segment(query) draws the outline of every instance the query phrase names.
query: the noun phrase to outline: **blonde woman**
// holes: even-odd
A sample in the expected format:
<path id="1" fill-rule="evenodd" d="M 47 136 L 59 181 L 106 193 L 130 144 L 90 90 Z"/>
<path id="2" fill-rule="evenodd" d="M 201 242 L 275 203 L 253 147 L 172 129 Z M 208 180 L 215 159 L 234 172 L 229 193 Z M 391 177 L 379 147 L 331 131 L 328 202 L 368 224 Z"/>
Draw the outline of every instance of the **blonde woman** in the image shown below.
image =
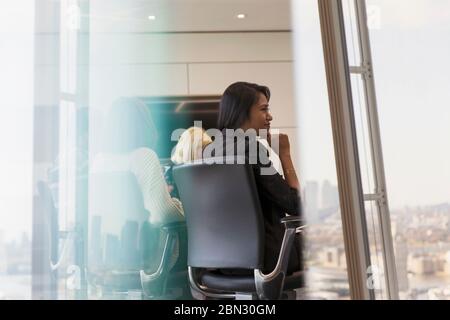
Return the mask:
<path id="1" fill-rule="evenodd" d="M 202 159 L 202 153 L 205 147 L 212 142 L 211 137 L 207 134 L 203 128 L 197 127 L 191 127 L 184 132 L 181 136 L 176 146 L 173 154 L 171 158 L 172 162 L 177 165 L 197 160 Z"/>
<path id="2" fill-rule="evenodd" d="M 179 165 L 197 160 L 202 159 L 202 154 L 204 149 L 208 144 L 212 143 L 212 139 L 206 132 L 203 128 L 197 127 L 190 127 L 181 135 L 177 144 L 174 149 L 172 154 L 171 161 L 173 165 Z M 172 166 L 170 166 L 165 170 L 165 175 L 166 181 L 168 185 L 169 191 L 172 197 L 179 198 L 178 192 L 173 181 L 172 172 Z"/>

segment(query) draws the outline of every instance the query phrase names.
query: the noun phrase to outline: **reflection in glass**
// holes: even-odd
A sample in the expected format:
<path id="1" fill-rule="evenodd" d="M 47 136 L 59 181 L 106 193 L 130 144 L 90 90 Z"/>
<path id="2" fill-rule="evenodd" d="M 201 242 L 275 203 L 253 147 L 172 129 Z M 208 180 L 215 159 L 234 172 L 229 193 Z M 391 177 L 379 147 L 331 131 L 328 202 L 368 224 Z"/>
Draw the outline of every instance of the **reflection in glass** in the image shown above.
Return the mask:
<path id="1" fill-rule="evenodd" d="M 297 95 L 300 155 L 301 175 L 303 193 L 305 216 L 309 226 L 306 232 L 306 251 L 308 271 L 307 276 L 308 294 L 313 299 L 349 299 L 350 295 L 349 290 L 341 216 L 339 206 L 339 199 L 329 107 L 319 20 L 319 14 L 317 2 L 306 0 L 293 2 L 296 57 L 296 91 Z"/>

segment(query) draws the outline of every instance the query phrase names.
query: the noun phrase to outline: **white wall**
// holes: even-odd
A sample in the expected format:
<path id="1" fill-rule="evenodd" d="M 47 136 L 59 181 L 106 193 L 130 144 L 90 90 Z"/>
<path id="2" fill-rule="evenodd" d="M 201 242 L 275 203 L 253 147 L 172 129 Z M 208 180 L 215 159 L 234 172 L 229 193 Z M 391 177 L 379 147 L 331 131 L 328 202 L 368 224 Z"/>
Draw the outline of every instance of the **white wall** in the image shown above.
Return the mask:
<path id="1" fill-rule="evenodd" d="M 296 118 L 294 112 L 293 71 L 291 36 L 290 32 L 250 32 L 246 33 L 193 33 L 141 34 L 115 34 L 91 33 L 90 46 L 90 106 L 104 114 L 114 100 L 122 96 L 195 95 L 221 95 L 228 85 L 236 81 L 249 81 L 269 86 L 272 92 L 271 109 L 274 117 L 273 126 L 290 135 L 293 150 L 296 154 Z"/>
<path id="2" fill-rule="evenodd" d="M 168 33 L 164 34 L 138 33 L 127 34 L 119 33 L 90 33 L 89 38 L 89 61 L 79 61 L 79 71 L 89 67 L 89 96 L 92 115 L 100 120 L 91 121 L 91 140 L 95 145 L 95 137 L 98 137 L 102 118 L 114 100 L 121 96 L 198 95 L 221 95 L 228 85 L 236 81 L 249 81 L 269 86 L 272 93 L 271 110 L 274 117 L 273 127 L 289 134 L 293 151 L 297 151 L 296 142 L 297 126 L 294 110 L 293 67 L 291 32 L 250 32 L 236 33 Z M 37 104 L 58 106 L 59 102 L 59 93 L 54 90 L 58 88 L 59 62 L 56 56 L 59 50 L 58 33 L 43 33 L 37 35 L 37 44 L 41 47 L 36 58 L 36 72 L 42 81 L 40 89 L 36 94 Z M 82 41 L 87 43 L 87 39 L 83 35 Z"/>

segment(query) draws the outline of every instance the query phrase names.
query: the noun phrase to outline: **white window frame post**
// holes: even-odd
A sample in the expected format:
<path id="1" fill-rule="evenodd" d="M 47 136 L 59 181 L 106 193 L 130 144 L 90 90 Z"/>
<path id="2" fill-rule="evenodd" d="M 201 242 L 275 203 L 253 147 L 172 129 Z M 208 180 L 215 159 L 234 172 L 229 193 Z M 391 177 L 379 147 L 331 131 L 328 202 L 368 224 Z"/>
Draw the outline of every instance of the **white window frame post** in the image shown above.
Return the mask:
<path id="1" fill-rule="evenodd" d="M 341 211 L 348 274 L 351 298 L 355 300 L 375 300 L 374 289 L 367 285 L 368 276 L 367 272 L 371 265 L 369 244 L 364 205 L 364 197 L 362 188 L 357 141 L 356 136 L 350 76 L 344 26 L 342 4 L 340 0 L 318 0 L 328 91 L 333 134 Z"/>
<path id="2" fill-rule="evenodd" d="M 366 0 L 354 0 L 355 10 L 357 18 L 357 26 L 358 30 L 361 59 L 361 66 L 363 78 L 364 94 L 366 100 L 366 104 L 369 130 L 369 139 L 371 146 L 371 150 L 375 188 L 375 194 L 371 195 L 364 195 L 366 201 L 376 201 L 378 209 L 378 218 L 382 241 L 382 251 L 387 295 L 390 300 L 398 300 L 398 284 L 393 244 L 390 221 L 390 214 L 387 195 L 381 139 L 379 124 L 377 103 L 370 42 L 366 4 Z"/>
<path id="3" fill-rule="evenodd" d="M 343 224 L 350 289 L 352 299 L 375 299 L 373 288 L 369 285 L 371 273 L 370 251 L 364 205 L 365 201 L 376 201 L 379 223 L 376 227 L 381 230 L 383 262 L 387 295 L 388 299 L 398 300 L 398 286 L 387 196 L 377 105 L 365 0 L 354 0 L 361 59 L 361 66 L 349 66 L 342 5 L 342 0 L 318 0 L 321 24 L 332 123 L 341 205 L 341 213 Z M 350 74 L 360 74 L 363 80 L 366 109 L 368 121 L 368 129 L 372 160 L 375 189 L 373 194 L 364 194 L 362 186 L 354 112 Z"/>

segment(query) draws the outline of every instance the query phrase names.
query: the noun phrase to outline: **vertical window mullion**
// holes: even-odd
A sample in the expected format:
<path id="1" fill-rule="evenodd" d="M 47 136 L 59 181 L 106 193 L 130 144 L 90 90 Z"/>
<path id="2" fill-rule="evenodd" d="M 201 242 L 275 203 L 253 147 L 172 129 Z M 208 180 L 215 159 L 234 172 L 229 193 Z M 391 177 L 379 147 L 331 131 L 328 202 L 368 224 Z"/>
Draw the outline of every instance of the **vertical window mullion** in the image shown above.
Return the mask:
<path id="1" fill-rule="evenodd" d="M 385 176 L 378 116 L 376 95 L 368 27 L 366 5 L 365 0 L 354 0 L 358 31 L 362 66 L 361 67 L 367 71 L 363 74 L 363 81 L 369 128 L 369 137 L 371 145 L 372 164 L 374 173 L 375 189 L 377 197 L 378 220 L 381 234 L 383 258 L 385 273 L 386 286 L 389 299 L 398 299 L 398 287 L 394 253 L 390 222 L 390 214 L 387 196 Z"/>
<path id="2" fill-rule="evenodd" d="M 360 170 L 351 88 L 342 5 L 341 0 L 318 0 L 327 79 L 331 118 L 332 121 L 336 163 L 340 193 L 340 199 L 348 273 L 349 277 L 350 290 L 352 299 L 374 299 L 374 290 L 367 285 L 367 272 L 371 266 L 369 245 Z"/>

